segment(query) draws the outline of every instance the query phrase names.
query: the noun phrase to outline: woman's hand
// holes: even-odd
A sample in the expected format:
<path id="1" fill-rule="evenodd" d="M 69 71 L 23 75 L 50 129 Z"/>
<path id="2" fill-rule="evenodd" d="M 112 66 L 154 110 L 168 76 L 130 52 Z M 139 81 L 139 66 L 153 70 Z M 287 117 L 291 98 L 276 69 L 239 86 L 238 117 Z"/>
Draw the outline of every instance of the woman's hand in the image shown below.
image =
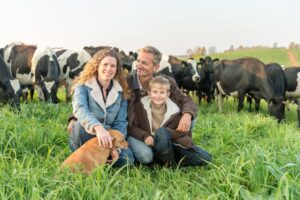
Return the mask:
<path id="1" fill-rule="evenodd" d="M 148 136 L 144 141 L 146 145 L 150 146 L 154 146 L 154 141 L 152 136 Z"/>
<path id="2" fill-rule="evenodd" d="M 68 125 L 68 132 L 70 136 L 72 133 L 73 128 L 75 123 L 75 120 L 74 119 L 70 120 L 70 121 Z"/>
<path id="3" fill-rule="evenodd" d="M 102 125 L 98 125 L 94 127 L 95 131 L 96 131 L 96 135 L 98 139 L 99 144 L 100 146 L 113 148 L 112 139 L 112 138 L 108 131 L 101 126 Z"/>
<path id="4" fill-rule="evenodd" d="M 113 149 L 110 154 L 112 159 L 111 160 L 107 160 L 107 163 L 111 164 L 119 159 L 119 152 L 115 149 Z"/>

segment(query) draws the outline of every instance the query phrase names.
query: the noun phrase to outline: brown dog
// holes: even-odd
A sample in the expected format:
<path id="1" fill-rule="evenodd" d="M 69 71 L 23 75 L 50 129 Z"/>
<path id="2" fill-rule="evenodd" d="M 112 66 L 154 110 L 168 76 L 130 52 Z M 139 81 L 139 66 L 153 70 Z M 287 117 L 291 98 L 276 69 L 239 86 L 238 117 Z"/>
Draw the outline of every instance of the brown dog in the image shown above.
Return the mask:
<path id="1" fill-rule="evenodd" d="M 96 166 L 101 165 L 106 163 L 109 156 L 112 150 L 116 148 L 127 148 L 128 144 L 125 140 L 124 135 L 120 132 L 119 131 L 110 129 L 109 132 L 111 135 L 113 139 L 113 148 L 111 149 L 108 147 L 100 147 L 97 137 L 95 137 L 89 140 L 85 143 L 68 157 L 63 163 L 62 166 L 68 166 L 71 170 L 73 172 L 82 172 L 88 175 L 89 175 Z"/>

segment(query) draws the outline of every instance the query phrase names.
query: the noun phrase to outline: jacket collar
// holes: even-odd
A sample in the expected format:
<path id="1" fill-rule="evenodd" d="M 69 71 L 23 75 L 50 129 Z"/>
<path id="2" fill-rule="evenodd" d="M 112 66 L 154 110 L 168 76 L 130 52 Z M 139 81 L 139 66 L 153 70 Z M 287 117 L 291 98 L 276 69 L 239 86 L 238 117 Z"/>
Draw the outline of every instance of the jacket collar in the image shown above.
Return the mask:
<path id="1" fill-rule="evenodd" d="M 92 78 L 85 82 L 85 84 L 83 84 L 90 88 L 91 88 L 91 93 L 90 93 L 92 97 L 98 104 L 104 110 L 108 107 L 112 105 L 117 99 L 119 94 L 117 93 L 122 92 L 122 88 L 118 81 L 114 79 L 113 80 L 113 85 L 109 93 L 108 94 L 106 101 L 106 103 L 104 103 L 103 96 L 100 88 L 97 82 L 96 77 L 92 77 Z"/>
<path id="2" fill-rule="evenodd" d="M 173 114 L 180 112 L 180 110 L 178 106 L 170 99 L 169 98 L 166 100 L 166 104 L 167 110 L 166 112 L 161 126 L 163 126 L 165 122 L 166 122 L 170 119 Z M 148 121 L 152 132 L 152 114 L 150 106 L 150 100 L 148 96 L 146 96 L 141 98 L 141 101 L 143 105 L 145 110 L 146 110 Z"/>

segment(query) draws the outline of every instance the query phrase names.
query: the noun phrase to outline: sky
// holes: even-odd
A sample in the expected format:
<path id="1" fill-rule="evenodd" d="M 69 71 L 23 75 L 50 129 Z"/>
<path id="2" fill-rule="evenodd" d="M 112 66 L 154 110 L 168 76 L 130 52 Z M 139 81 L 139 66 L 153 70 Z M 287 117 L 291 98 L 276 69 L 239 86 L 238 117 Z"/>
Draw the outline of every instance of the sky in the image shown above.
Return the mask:
<path id="1" fill-rule="evenodd" d="M 163 53 L 173 55 L 185 55 L 188 49 L 199 47 L 216 47 L 218 53 L 232 46 L 237 47 L 241 45 L 246 46 L 262 45 L 273 46 L 275 42 L 280 46 L 287 47 L 291 41 L 300 43 L 300 0 L 191 0 L 68 0 L 0 0 L 0 17 L 1 21 L 0 38 L 0 48 L 14 41 L 20 41 L 28 44 L 77 49 L 86 46 L 100 46 L 104 45 L 115 46 L 127 52 L 136 50 L 146 45 L 156 46 Z"/>

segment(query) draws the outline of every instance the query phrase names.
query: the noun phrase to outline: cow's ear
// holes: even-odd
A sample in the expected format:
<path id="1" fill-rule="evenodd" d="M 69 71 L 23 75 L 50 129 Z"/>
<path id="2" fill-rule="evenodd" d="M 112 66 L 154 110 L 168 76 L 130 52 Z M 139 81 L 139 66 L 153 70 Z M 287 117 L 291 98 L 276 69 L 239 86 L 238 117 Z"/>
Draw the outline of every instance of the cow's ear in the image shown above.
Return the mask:
<path id="1" fill-rule="evenodd" d="M 187 65 L 188 67 L 188 63 L 186 61 L 182 61 L 182 65 L 186 67 Z"/>
<path id="2" fill-rule="evenodd" d="M 202 58 L 199 59 L 199 64 L 201 65 L 205 63 L 205 60 Z"/>

